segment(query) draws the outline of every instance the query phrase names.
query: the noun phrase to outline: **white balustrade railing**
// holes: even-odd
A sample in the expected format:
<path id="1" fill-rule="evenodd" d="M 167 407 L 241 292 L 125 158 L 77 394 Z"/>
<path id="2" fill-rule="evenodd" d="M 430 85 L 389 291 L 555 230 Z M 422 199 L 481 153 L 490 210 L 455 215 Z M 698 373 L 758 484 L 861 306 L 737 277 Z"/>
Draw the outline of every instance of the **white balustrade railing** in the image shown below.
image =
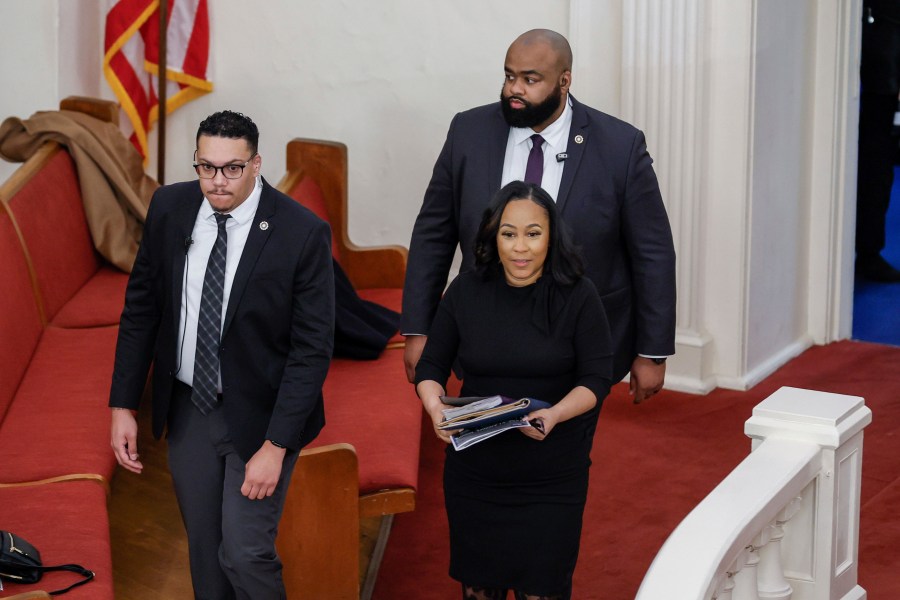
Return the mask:
<path id="1" fill-rule="evenodd" d="M 794 388 L 784 387 L 756 406 L 744 429 L 752 441 L 752 451 L 679 525 L 664 544 L 647 573 L 637 594 L 637 600 L 864 600 L 867 594 L 857 583 L 857 561 L 863 430 L 871 421 L 871 413 L 862 398 Z"/>

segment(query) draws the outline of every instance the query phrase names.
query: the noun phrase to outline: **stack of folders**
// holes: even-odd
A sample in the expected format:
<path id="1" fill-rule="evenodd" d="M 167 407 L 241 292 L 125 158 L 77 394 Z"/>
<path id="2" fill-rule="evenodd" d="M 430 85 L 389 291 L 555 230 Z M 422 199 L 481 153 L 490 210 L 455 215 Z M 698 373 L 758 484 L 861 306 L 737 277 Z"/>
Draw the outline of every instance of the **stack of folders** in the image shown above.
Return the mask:
<path id="1" fill-rule="evenodd" d="M 498 395 L 486 397 L 452 397 L 442 396 L 440 400 L 449 407 L 442 411 L 444 419 L 438 427 L 444 430 L 461 430 L 450 438 L 455 450 L 461 450 L 511 429 L 534 426 L 525 418 L 530 412 L 550 407 L 549 403 L 531 398 L 515 399 Z"/>

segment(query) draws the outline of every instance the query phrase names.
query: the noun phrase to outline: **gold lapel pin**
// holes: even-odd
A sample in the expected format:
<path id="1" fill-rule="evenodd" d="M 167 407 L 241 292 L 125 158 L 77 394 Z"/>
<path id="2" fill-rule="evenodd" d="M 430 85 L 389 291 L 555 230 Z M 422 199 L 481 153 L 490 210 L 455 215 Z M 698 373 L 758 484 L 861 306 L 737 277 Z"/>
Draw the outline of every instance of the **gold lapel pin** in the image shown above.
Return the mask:
<path id="1" fill-rule="evenodd" d="M 259 224 L 259 226 L 260 230 L 265 231 L 268 229 L 269 225 L 267 221 L 261 221 Z"/>
<path id="2" fill-rule="evenodd" d="M 583 136 L 579 134 L 574 137 L 574 140 L 576 144 L 581 144 L 584 142 L 584 138 Z"/>

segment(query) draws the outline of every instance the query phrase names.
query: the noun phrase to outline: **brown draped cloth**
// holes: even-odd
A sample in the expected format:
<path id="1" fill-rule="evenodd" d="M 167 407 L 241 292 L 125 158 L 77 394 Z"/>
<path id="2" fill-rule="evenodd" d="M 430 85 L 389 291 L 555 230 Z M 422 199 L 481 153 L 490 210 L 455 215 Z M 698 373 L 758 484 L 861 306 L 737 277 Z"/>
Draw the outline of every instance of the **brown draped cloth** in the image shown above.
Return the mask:
<path id="1" fill-rule="evenodd" d="M 70 111 L 40 111 L 25 120 L 14 117 L 7 118 L 0 126 L 0 157 L 11 162 L 24 162 L 48 141 L 54 141 L 67 148 L 76 165 L 86 217 L 95 248 L 111 264 L 126 272 L 130 272 L 137 252 L 150 199 L 158 183 L 144 173 L 142 160 L 138 152 L 115 125 L 78 112 Z"/>

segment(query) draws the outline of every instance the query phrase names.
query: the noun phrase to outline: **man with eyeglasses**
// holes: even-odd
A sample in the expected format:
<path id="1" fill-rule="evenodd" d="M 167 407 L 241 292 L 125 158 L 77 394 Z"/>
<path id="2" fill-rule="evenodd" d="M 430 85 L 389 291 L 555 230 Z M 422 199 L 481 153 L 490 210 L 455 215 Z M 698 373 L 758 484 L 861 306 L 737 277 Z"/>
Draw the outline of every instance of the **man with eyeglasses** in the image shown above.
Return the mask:
<path id="1" fill-rule="evenodd" d="M 246 115 L 224 110 L 208 117 L 198 128 L 194 164 L 199 180 L 160 187 L 151 201 L 140 247 L 128 285 L 120 326 L 109 405 L 112 409 L 111 443 L 120 466 L 139 474 L 143 469 L 138 455 L 136 414 L 152 361 L 152 429 L 157 439 L 167 429 L 169 464 L 188 539 L 192 579 L 196 598 L 285 598 L 285 592 L 274 541 L 292 471 L 300 449 L 314 439 L 324 424 L 322 388 L 332 354 L 334 322 L 334 288 L 329 226 L 261 178 L 257 127 Z"/>

